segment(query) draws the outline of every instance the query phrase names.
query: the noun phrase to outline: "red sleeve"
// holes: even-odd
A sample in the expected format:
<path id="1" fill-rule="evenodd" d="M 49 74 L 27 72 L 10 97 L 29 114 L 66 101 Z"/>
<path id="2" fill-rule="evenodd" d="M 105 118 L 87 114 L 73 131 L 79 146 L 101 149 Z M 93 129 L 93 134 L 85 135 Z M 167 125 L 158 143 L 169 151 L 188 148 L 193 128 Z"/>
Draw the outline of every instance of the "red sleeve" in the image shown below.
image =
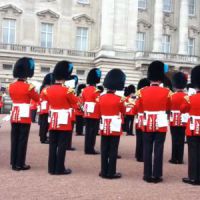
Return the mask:
<path id="1" fill-rule="evenodd" d="M 77 108 L 77 105 L 79 101 L 77 96 L 75 96 L 73 92 L 69 92 L 67 95 L 67 99 L 70 104 L 72 107 L 73 108 Z"/>
<path id="2" fill-rule="evenodd" d="M 185 97 L 182 104 L 181 105 L 180 110 L 182 113 L 186 113 L 189 112 L 190 108 L 190 105 L 189 96 L 185 96 Z"/>
<path id="3" fill-rule="evenodd" d="M 35 102 L 39 102 L 39 95 L 35 90 L 35 88 L 32 88 L 29 93 L 30 98 L 34 100 Z"/>

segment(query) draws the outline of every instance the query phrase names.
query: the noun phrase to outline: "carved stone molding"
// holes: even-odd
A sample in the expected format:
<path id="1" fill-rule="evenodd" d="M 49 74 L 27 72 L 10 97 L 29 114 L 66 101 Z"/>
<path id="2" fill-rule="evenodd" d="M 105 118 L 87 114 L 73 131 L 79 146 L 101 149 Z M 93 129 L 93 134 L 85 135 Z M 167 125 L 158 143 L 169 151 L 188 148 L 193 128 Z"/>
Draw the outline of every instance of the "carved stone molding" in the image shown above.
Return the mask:
<path id="1" fill-rule="evenodd" d="M 11 13 L 15 15 L 19 15 L 23 13 L 23 11 L 17 7 L 12 4 L 7 4 L 7 5 L 0 7 L 0 12 L 5 13 L 3 14 Z"/>
<path id="2" fill-rule="evenodd" d="M 145 31 L 151 28 L 152 25 L 150 23 L 143 19 L 139 19 L 137 24 L 138 28 L 138 31 L 141 32 Z"/>
<path id="3" fill-rule="evenodd" d="M 54 20 L 55 20 L 59 19 L 60 15 L 59 17 L 59 14 L 58 14 L 53 11 L 49 9 L 45 10 L 42 11 L 38 12 L 37 11 L 37 16 L 38 16 L 42 19 L 48 18 Z"/>
<path id="4" fill-rule="evenodd" d="M 193 25 L 189 26 L 188 32 L 190 38 L 191 36 L 192 38 L 195 37 L 200 34 L 200 30 L 199 27 L 197 27 Z"/>
<path id="5" fill-rule="evenodd" d="M 94 20 L 86 14 L 80 14 L 72 17 L 73 21 L 75 21 L 76 24 L 83 22 L 87 23 L 88 24 L 93 24 L 94 22 Z"/>

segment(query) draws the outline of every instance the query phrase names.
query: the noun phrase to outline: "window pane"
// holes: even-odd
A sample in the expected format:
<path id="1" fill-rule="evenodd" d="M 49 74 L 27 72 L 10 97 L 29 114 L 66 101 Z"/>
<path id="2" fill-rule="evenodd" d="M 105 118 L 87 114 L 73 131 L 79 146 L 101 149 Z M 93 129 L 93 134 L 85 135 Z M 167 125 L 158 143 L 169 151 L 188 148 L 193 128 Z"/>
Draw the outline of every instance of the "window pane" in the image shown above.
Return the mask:
<path id="1" fill-rule="evenodd" d="M 172 4 L 172 0 L 164 0 L 163 5 L 163 10 L 166 12 L 171 12 Z"/>
<path id="2" fill-rule="evenodd" d="M 145 33 L 139 32 L 137 35 L 137 50 L 140 51 L 144 51 L 145 45 Z"/>
<path id="3" fill-rule="evenodd" d="M 16 27 L 16 20 L 12 19 L 3 19 L 3 42 L 6 43 L 15 43 Z"/>
<path id="4" fill-rule="evenodd" d="M 51 24 L 46 23 L 42 23 L 41 26 L 41 46 L 43 47 L 50 48 L 52 47 L 53 35 L 53 25 Z"/>
<path id="5" fill-rule="evenodd" d="M 196 5 L 196 0 L 189 0 L 189 15 L 195 15 Z"/>
<path id="6" fill-rule="evenodd" d="M 146 0 L 139 0 L 138 3 L 138 8 L 145 9 L 146 9 Z"/>
<path id="7" fill-rule="evenodd" d="M 79 27 L 77 28 L 76 39 L 76 49 L 79 50 L 86 51 L 88 48 L 88 28 L 83 27 Z"/>

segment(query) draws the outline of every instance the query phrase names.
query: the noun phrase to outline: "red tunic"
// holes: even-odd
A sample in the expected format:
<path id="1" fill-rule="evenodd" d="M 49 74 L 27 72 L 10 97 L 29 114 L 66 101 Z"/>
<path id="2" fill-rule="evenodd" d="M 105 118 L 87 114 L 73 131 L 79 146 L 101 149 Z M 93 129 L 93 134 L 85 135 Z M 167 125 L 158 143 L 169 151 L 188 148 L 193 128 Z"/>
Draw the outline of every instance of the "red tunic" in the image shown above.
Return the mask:
<path id="1" fill-rule="evenodd" d="M 39 95 L 35 90 L 34 86 L 33 85 L 28 83 L 25 81 L 24 81 L 19 80 L 15 82 L 10 84 L 9 89 L 9 93 L 11 98 L 13 102 L 13 106 L 11 114 L 11 123 L 24 123 L 29 124 L 31 123 L 30 108 L 30 102 L 32 98 L 35 102 L 39 101 Z M 23 114 L 22 112 L 23 110 Z M 25 112 L 26 110 L 26 114 Z"/>
<path id="2" fill-rule="evenodd" d="M 126 108 L 125 115 L 134 116 L 134 109 L 131 107 L 130 106 L 126 106 Z M 129 98 L 133 98 L 131 96 L 127 96 L 125 101 L 128 102 Z"/>
<path id="3" fill-rule="evenodd" d="M 75 110 L 75 115 L 79 116 L 83 116 L 84 114 L 83 109 L 82 111 L 80 107 L 78 104 Z M 83 101 L 82 97 L 78 96 L 78 98 L 81 106 L 83 103 Z"/>
<path id="4" fill-rule="evenodd" d="M 170 100 L 171 92 L 169 89 L 160 87 L 158 86 L 151 86 L 143 88 L 142 89 L 138 91 L 138 99 L 136 102 L 135 109 L 138 114 L 142 109 L 144 112 L 144 118 L 143 123 L 145 132 L 167 132 L 167 126 L 168 126 L 166 110 L 167 112 L 170 108 Z"/>
<path id="5" fill-rule="evenodd" d="M 41 95 L 43 99 L 48 101 L 50 107 L 51 117 L 50 123 L 49 130 L 57 130 L 72 131 L 72 127 L 71 108 L 75 108 L 78 101 L 77 97 L 74 94 L 72 90 L 63 85 L 59 84 L 55 84 L 45 89 L 44 90 L 41 94 Z"/>
<path id="6" fill-rule="evenodd" d="M 184 98 L 186 95 L 187 94 L 181 91 L 179 92 L 174 92 L 176 93 L 172 94 L 171 99 L 171 107 L 170 111 L 171 109 L 170 116 L 170 126 L 186 126 L 186 121 L 183 121 L 182 117 L 183 117 L 182 113 L 181 112 L 181 106 L 184 100 Z"/>
<path id="7" fill-rule="evenodd" d="M 188 112 L 189 114 L 189 119 L 186 128 L 186 135 L 189 136 L 200 136 L 200 102 L 200 93 L 198 93 L 188 97 L 190 96 L 186 96 L 184 101 L 182 105 L 181 106 L 181 111 L 184 112 Z"/>
<path id="8" fill-rule="evenodd" d="M 41 92 L 40 96 L 40 100 L 39 107 L 40 105 L 40 110 L 39 114 L 41 115 L 44 114 L 48 114 L 49 112 L 49 106 L 48 102 L 44 97 L 44 95 L 42 95 L 45 89 L 44 87 L 43 90 Z"/>
<path id="9" fill-rule="evenodd" d="M 38 103 L 32 99 L 30 103 L 30 109 L 33 110 L 37 110 L 37 107 Z"/>
<path id="10" fill-rule="evenodd" d="M 122 121 L 121 117 L 125 112 L 124 102 L 121 97 L 116 95 L 116 94 L 111 93 L 107 93 L 99 97 L 99 105 L 101 118 L 100 133 L 101 135 L 110 136 L 118 136 L 122 135 L 122 128 L 121 128 Z M 121 123 L 119 124 L 115 125 L 120 127 L 118 130 L 113 129 L 113 123 Z"/>
<path id="11" fill-rule="evenodd" d="M 82 94 L 82 96 L 84 104 L 84 117 L 87 118 L 99 119 L 100 118 L 99 113 L 99 107 L 97 101 L 96 103 L 96 99 L 100 96 L 99 90 L 95 89 L 97 88 L 93 86 L 87 86 L 87 87 L 83 89 Z M 88 103 L 93 103 L 94 105 L 94 110 L 89 112 L 88 112 L 87 108 L 88 110 Z"/>

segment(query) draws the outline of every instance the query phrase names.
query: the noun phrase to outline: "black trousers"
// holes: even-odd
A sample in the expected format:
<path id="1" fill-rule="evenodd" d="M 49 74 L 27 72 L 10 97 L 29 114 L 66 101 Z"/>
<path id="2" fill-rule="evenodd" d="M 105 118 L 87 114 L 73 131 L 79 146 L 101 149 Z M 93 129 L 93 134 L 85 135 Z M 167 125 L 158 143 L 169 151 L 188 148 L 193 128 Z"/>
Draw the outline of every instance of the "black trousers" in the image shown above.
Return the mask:
<path id="1" fill-rule="evenodd" d="M 99 119 L 95 119 L 87 118 L 85 120 L 86 124 L 85 141 L 85 149 L 84 147 L 85 153 L 93 153 L 95 151 L 94 146 L 95 148 L 96 138 L 97 133 L 98 135 L 99 125 Z"/>
<path id="2" fill-rule="evenodd" d="M 152 132 L 144 132 L 143 135 L 143 150 L 144 168 L 144 177 L 147 178 L 155 177 L 156 178 L 162 177 L 163 171 L 163 158 L 164 142 L 166 137 L 166 133 Z M 152 163 L 152 157 L 154 158 Z M 153 155 L 154 153 L 154 157 Z"/>
<path id="3" fill-rule="evenodd" d="M 184 148 L 185 132 L 185 127 L 178 127 L 172 126 L 170 127 L 172 139 L 172 153 L 171 160 L 175 162 L 181 163 L 183 162 Z"/>
<path id="4" fill-rule="evenodd" d="M 125 131 L 127 132 L 127 135 L 133 135 L 133 128 L 134 116 L 130 115 L 125 115 L 124 120 Z"/>
<path id="5" fill-rule="evenodd" d="M 31 110 L 31 118 L 32 122 L 36 122 L 36 119 L 37 109 L 33 110 Z"/>
<path id="6" fill-rule="evenodd" d="M 118 153 L 118 149 L 120 138 L 120 136 L 101 136 L 101 172 L 102 176 L 113 176 L 116 172 L 117 157 Z"/>
<path id="7" fill-rule="evenodd" d="M 74 126 L 74 122 L 72 122 L 72 131 L 69 131 L 68 135 L 68 139 L 66 145 L 66 149 L 71 149 L 72 147 L 72 142 L 73 132 Z"/>
<path id="8" fill-rule="evenodd" d="M 135 157 L 137 160 L 138 161 L 143 161 L 143 131 L 140 129 L 136 129 L 136 144 Z"/>
<path id="9" fill-rule="evenodd" d="M 26 156 L 28 139 L 30 130 L 30 124 L 14 123 L 12 123 L 11 126 L 11 164 L 13 167 L 17 166 L 21 167 L 25 165 Z"/>
<path id="10" fill-rule="evenodd" d="M 196 181 L 200 181 L 200 137 L 198 136 L 190 136 L 192 137 L 187 137 L 188 145 L 188 177 Z"/>
<path id="11" fill-rule="evenodd" d="M 49 151 L 48 168 L 48 172 L 52 174 L 58 174 L 63 173 L 63 172 L 65 169 L 65 164 L 64 166 L 65 161 L 66 149 L 67 140 L 69 140 L 69 131 L 52 130 L 50 131 L 49 132 Z"/>
<path id="12" fill-rule="evenodd" d="M 77 115 L 76 116 L 76 134 L 79 135 L 83 135 L 84 120 L 83 116 Z"/>
<path id="13" fill-rule="evenodd" d="M 48 119 L 48 114 L 41 114 L 39 117 L 39 126 L 40 124 L 39 132 L 40 140 L 41 142 L 45 142 L 47 139 L 47 135 L 49 126 Z"/>

